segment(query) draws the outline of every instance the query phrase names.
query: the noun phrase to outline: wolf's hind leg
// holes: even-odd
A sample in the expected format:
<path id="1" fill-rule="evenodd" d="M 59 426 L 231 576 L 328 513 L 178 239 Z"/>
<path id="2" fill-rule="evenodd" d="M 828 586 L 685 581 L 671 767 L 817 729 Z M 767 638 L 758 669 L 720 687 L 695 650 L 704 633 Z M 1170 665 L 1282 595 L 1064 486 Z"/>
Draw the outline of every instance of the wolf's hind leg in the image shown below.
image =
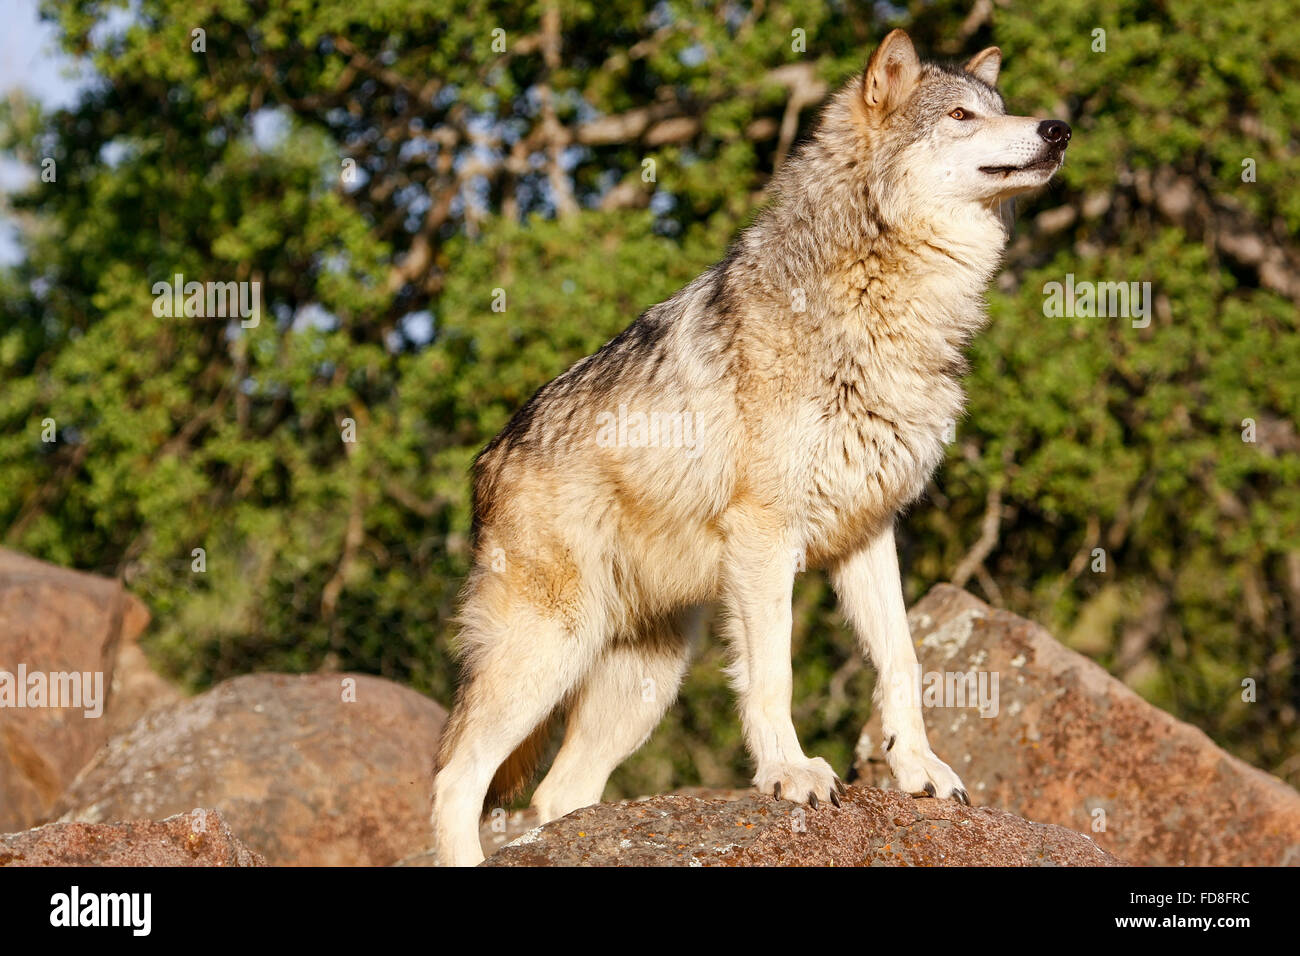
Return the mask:
<path id="1" fill-rule="evenodd" d="M 907 621 L 892 525 L 832 570 L 832 580 L 844 613 L 855 629 L 863 653 L 869 657 L 877 671 L 875 699 L 881 711 L 886 759 L 899 788 L 910 793 L 952 798 L 969 805 L 969 797 L 958 775 L 931 750 L 924 725 L 920 692 L 920 670 Z"/>
<path id="2" fill-rule="evenodd" d="M 548 717 L 588 670 L 596 647 L 593 641 L 537 614 L 519 611 L 512 622 L 486 640 L 480 639 L 467 660 L 466 674 L 444 731 L 439 754 L 439 770 L 434 782 L 432 822 L 438 861 L 443 865 L 475 865 L 483 860 L 478 824 L 487 792 L 498 770 Z"/>
<path id="3" fill-rule="evenodd" d="M 647 740 L 675 698 L 689 660 L 688 634 L 697 612 L 692 610 L 654 622 L 632 640 L 611 642 L 593 665 L 568 710 L 564 742 L 551 768 L 531 800 L 544 823 L 574 810 L 599 802 L 610 773 Z"/>

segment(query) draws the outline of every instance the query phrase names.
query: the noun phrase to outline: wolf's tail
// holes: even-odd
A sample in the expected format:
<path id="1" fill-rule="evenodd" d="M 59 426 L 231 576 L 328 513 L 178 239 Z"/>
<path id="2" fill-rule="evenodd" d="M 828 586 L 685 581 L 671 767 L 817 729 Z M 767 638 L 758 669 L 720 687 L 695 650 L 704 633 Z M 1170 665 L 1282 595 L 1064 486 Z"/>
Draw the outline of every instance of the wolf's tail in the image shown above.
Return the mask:
<path id="1" fill-rule="evenodd" d="M 506 805 L 522 792 L 534 777 L 549 740 L 554 713 L 538 725 L 498 768 L 489 787 L 484 805 L 495 807 Z"/>

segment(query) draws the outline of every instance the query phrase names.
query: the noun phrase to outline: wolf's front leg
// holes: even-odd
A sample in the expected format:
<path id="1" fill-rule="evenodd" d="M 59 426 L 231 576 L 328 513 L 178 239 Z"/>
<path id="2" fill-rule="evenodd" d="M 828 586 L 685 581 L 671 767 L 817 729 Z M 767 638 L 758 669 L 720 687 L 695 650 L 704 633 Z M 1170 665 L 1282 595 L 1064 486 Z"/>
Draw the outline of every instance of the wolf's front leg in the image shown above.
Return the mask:
<path id="1" fill-rule="evenodd" d="M 833 582 L 844 613 L 854 626 L 862 650 L 877 668 L 875 702 L 881 709 L 885 754 L 893 776 L 902 790 L 915 794 L 954 798 L 969 805 L 969 798 L 958 775 L 931 751 L 922 716 L 919 666 L 911 638 L 903 596 L 892 525 L 832 570 Z"/>
<path id="2" fill-rule="evenodd" d="M 729 550 L 724 575 L 724 597 L 733 659 L 729 672 L 740 699 L 742 721 L 747 744 L 757 768 L 753 783 L 759 790 L 783 799 L 810 803 L 813 807 L 826 800 L 838 805 L 842 784 L 824 758 L 807 758 L 799 744 L 791 715 L 792 681 L 791 658 L 791 597 L 795 566 L 794 553 L 748 528 L 733 539 L 740 543 Z"/>

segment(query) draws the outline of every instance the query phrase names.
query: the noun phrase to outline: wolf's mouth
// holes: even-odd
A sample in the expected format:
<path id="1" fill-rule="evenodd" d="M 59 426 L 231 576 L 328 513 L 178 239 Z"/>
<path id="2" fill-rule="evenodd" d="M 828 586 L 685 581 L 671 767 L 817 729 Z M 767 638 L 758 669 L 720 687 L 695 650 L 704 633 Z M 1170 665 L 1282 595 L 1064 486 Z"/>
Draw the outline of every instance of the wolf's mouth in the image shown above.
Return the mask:
<path id="1" fill-rule="evenodd" d="M 1039 170 L 1054 169 L 1060 162 L 1060 154 L 1050 154 L 1027 164 L 1018 166 L 1010 165 L 980 166 L 979 171 L 991 175 L 1001 175 L 1005 176 L 1015 172 L 1035 171 Z"/>

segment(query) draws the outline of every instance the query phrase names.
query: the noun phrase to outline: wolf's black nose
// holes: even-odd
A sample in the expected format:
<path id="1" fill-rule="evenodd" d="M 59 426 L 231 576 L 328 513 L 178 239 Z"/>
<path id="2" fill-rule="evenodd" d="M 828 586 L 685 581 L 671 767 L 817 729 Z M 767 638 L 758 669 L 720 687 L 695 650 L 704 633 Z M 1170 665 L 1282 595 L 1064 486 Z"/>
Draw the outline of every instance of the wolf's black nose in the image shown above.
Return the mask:
<path id="1" fill-rule="evenodd" d="M 1070 126 L 1063 121 L 1055 120 L 1045 120 L 1038 125 L 1037 132 L 1048 144 L 1063 146 L 1070 140 L 1072 132 Z"/>

